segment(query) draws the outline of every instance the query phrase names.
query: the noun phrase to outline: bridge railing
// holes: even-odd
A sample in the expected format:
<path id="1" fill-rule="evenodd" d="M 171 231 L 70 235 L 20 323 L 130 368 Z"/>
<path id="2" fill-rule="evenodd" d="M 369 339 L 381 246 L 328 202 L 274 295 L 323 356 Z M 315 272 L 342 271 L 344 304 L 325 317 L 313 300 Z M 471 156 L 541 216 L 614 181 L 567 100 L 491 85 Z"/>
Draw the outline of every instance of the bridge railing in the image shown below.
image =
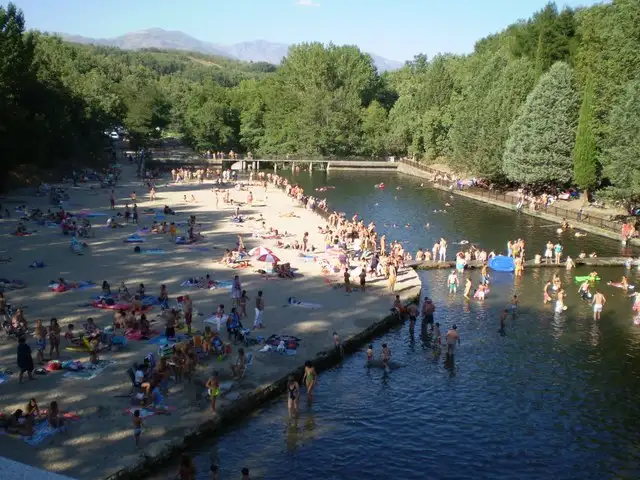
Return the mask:
<path id="1" fill-rule="evenodd" d="M 600 228 L 612 232 L 619 233 L 623 225 L 622 221 L 596 215 L 591 211 L 587 212 L 583 211 L 581 212 L 559 206 L 556 200 L 553 204 L 545 206 L 537 205 L 535 211 L 539 213 L 544 213 L 556 216 L 575 224 L 584 224 Z M 410 160 L 400 159 L 399 162 L 433 175 L 434 177 L 433 182 L 445 187 L 459 190 L 491 200 L 515 206 L 519 203 L 518 197 L 509 192 L 485 189 L 477 186 L 464 186 L 460 189 L 456 182 L 452 180 L 444 178 L 434 178 L 444 173 L 420 163 Z M 528 204 L 524 204 L 523 208 L 529 208 Z"/>

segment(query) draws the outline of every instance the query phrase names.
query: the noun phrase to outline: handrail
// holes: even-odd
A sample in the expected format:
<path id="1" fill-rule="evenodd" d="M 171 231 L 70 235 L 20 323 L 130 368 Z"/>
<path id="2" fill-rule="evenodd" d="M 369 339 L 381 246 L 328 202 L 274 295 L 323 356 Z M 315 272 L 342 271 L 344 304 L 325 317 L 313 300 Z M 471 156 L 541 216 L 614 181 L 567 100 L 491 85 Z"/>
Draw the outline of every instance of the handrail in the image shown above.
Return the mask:
<path id="1" fill-rule="evenodd" d="M 544 207 L 536 205 L 536 212 L 548 214 L 573 222 L 581 223 L 603 229 L 612 232 L 619 233 L 623 225 L 623 222 L 602 217 L 589 213 L 566 209 L 556 206 L 555 203 Z M 457 182 L 443 178 L 439 179 L 434 178 L 432 182 L 445 187 L 455 189 L 495 201 L 501 202 L 513 206 L 519 204 L 519 199 L 508 192 L 501 192 L 493 190 L 489 190 L 475 186 L 458 186 Z M 435 176 L 443 174 L 442 172 L 415 161 L 403 159 L 397 161 Z"/>

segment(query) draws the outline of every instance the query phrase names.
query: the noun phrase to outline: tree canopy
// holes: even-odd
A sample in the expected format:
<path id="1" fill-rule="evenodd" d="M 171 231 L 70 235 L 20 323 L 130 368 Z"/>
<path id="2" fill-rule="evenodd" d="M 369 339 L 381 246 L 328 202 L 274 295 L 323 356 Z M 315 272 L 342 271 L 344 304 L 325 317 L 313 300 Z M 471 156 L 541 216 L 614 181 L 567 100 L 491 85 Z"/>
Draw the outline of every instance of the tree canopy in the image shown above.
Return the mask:
<path id="1" fill-rule="evenodd" d="M 0 154 L 9 168 L 26 163 L 44 167 L 61 166 L 100 157 L 105 145 L 104 131 L 120 124 L 127 129 L 134 146 L 143 146 L 165 132 L 180 134 L 193 148 L 247 152 L 266 158 L 290 155 L 314 157 L 407 157 L 429 163 L 447 163 L 452 169 L 496 182 L 574 183 L 583 188 L 607 187 L 600 192 L 630 199 L 638 195 L 625 172 L 638 164 L 633 134 L 636 127 L 634 85 L 640 78 L 640 6 L 637 0 L 617 0 L 587 8 L 561 9 L 551 3 L 532 15 L 478 41 L 471 55 L 442 54 L 429 59 L 421 53 L 396 72 L 378 73 L 371 57 L 354 46 L 313 43 L 294 45 L 280 67 L 262 62 L 248 63 L 199 53 L 157 50 L 125 51 L 116 48 L 73 44 L 40 32 L 25 32 L 23 15 L 13 4 L 0 8 Z"/>

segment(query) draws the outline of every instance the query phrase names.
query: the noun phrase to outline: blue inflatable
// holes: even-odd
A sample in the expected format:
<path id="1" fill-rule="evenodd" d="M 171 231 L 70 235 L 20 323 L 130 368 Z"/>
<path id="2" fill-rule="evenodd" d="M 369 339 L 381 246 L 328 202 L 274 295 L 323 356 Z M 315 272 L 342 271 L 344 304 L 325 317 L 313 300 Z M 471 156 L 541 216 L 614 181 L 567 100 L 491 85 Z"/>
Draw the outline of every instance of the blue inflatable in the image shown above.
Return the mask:
<path id="1" fill-rule="evenodd" d="M 505 256 L 500 255 L 490 259 L 488 263 L 489 268 L 496 271 L 503 272 L 513 272 L 515 268 L 513 258 Z"/>

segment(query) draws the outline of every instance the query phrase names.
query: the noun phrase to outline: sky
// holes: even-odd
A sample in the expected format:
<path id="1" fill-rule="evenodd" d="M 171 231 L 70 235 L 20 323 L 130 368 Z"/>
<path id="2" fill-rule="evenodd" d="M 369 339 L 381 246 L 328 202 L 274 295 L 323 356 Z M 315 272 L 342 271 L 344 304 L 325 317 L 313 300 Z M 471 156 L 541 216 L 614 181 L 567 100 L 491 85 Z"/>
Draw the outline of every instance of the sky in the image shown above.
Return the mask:
<path id="1" fill-rule="evenodd" d="M 549 0 L 184 0 L 180 2 L 165 0 L 14 0 L 14 4 L 23 10 L 28 28 L 51 32 L 59 32 L 97 38 L 108 38 L 148 28 L 158 28 L 181 31 L 202 40 L 220 44 L 229 44 L 258 39 L 287 44 L 315 41 L 357 45 L 364 51 L 399 61 L 411 60 L 416 54 L 425 53 L 430 58 L 439 53 L 470 53 L 477 40 L 502 29 L 520 19 L 526 19 L 546 4 Z M 602 1 L 590 0 L 558 0 L 557 5 L 573 7 L 593 5 Z"/>

